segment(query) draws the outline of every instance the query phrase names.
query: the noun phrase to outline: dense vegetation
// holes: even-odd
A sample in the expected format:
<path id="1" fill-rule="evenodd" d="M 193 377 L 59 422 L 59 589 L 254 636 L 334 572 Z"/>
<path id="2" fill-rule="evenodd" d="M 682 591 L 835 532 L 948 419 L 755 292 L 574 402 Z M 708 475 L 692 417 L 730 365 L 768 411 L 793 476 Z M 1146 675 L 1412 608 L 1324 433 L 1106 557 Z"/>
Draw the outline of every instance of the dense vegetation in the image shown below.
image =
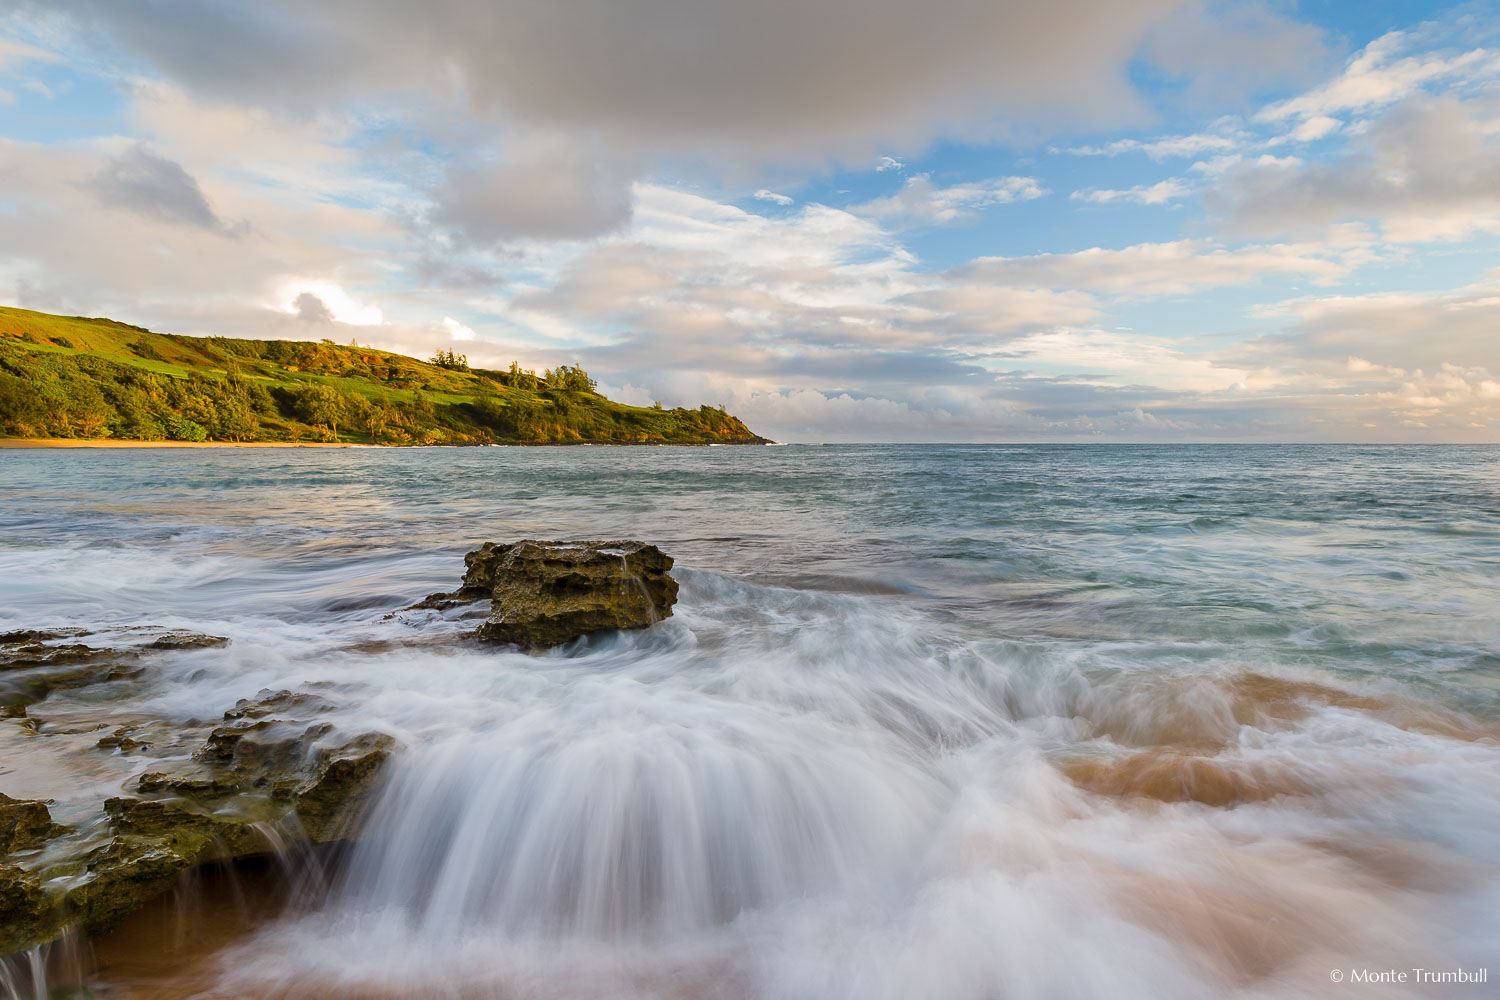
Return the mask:
<path id="1" fill-rule="evenodd" d="M 165 335 L 110 320 L 55 316 L 20 309 L 0 308 L 0 436 L 191 441 L 333 441 L 395 444 L 536 443 L 752 443 L 762 441 L 722 408 L 670 409 L 625 406 L 597 394 L 595 381 L 577 367 L 562 365 L 538 375 L 513 363 L 506 372 L 471 368 L 466 357 L 444 350 L 428 362 L 357 345 Z"/>

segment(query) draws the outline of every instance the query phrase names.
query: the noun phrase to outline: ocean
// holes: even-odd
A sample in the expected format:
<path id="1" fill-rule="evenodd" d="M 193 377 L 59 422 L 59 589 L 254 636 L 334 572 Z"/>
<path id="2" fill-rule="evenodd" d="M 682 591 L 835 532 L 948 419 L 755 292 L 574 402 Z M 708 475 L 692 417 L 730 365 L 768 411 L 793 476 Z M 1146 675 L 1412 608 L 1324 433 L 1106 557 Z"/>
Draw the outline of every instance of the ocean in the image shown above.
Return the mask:
<path id="1" fill-rule="evenodd" d="M 57 692 L 31 710 L 41 730 L 0 757 L 0 791 L 53 798 L 54 817 L 78 823 L 122 774 L 92 745 L 63 738 L 128 721 L 210 719 L 263 690 L 314 691 L 338 707 L 327 718 L 343 733 L 386 732 L 400 747 L 357 840 L 317 899 L 291 906 L 178 967 L 93 973 L 99 996 L 1042 1000 L 1477 996 L 1488 987 L 1339 979 L 1361 970 L 1472 970 L 1500 966 L 1500 448 L 1419 446 L 810 446 L 694 448 L 247 449 L 0 451 L 0 629 L 179 627 L 231 638 L 229 647 L 168 657 L 129 684 Z M 646 630 L 598 635 L 540 655 L 476 644 L 460 611 L 399 612 L 427 594 L 456 587 L 468 549 L 519 538 L 640 538 L 675 556 L 682 596 L 673 616 Z"/>

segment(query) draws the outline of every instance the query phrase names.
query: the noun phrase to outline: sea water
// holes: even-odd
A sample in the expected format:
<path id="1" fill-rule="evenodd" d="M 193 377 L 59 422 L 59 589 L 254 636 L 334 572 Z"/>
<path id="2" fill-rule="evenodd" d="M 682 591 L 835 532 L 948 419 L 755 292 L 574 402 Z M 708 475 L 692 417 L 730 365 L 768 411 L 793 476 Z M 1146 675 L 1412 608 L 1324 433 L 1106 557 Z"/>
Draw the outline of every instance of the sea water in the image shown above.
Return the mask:
<path id="1" fill-rule="evenodd" d="M 169 655 L 131 685 L 58 693 L 31 710 L 45 733 L 143 719 L 209 719 L 265 689 L 312 690 L 334 703 L 340 731 L 390 733 L 401 747 L 330 891 L 200 960 L 190 977 L 119 995 L 166 997 L 847 998 L 938 1000 L 1481 995 L 1484 988 L 1338 978 L 1365 970 L 1494 968 L 1500 957 L 1500 449 L 1485 447 L 1203 446 L 795 446 L 791 447 L 0 451 L 0 628 L 177 626 L 232 638 L 228 648 Z M 598 635 L 541 655 L 475 644 L 458 613 L 392 612 L 456 583 L 468 548 L 523 538 L 643 538 L 675 556 L 682 595 L 673 616 L 643 631 Z M 0 763 L 0 790 L 47 783 L 57 811 L 121 790 L 127 778 L 92 761 L 92 737 L 71 755 L 76 772 L 29 777 L 23 751 Z"/>

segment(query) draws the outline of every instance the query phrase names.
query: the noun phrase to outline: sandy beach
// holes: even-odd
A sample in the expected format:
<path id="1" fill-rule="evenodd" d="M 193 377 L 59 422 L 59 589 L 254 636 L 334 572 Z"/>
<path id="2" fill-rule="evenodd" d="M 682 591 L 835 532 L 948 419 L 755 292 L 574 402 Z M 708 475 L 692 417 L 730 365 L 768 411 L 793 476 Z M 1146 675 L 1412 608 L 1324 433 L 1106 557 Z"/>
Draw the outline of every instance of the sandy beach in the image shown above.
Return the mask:
<path id="1" fill-rule="evenodd" d="M 318 448 L 357 448 L 382 447 L 377 445 L 335 442 L 204 442 L 103 439 L 26 439 L 0 438 L 0 449 L 71 448 Z"/>

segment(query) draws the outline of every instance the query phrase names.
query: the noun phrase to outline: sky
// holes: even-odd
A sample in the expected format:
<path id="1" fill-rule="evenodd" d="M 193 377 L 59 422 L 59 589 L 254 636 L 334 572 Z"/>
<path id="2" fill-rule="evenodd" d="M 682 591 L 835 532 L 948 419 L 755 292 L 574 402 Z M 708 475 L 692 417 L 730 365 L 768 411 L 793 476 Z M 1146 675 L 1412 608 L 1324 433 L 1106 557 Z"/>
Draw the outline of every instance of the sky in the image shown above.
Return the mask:
<path id="1" fill-rule="evenodd" d="M 723 405 L 765 436 L 792 441 L 1500 441 L 1500 3 L 1413 3 L 1402 0 L 1050 0 L 425 0 L 0 0 L 0 305 L 117 319 L 172 333 L 355 342 L 423 357 L 450 347 L 482 366 L 581 364 L 611 397 L 640 404 Z"/>

